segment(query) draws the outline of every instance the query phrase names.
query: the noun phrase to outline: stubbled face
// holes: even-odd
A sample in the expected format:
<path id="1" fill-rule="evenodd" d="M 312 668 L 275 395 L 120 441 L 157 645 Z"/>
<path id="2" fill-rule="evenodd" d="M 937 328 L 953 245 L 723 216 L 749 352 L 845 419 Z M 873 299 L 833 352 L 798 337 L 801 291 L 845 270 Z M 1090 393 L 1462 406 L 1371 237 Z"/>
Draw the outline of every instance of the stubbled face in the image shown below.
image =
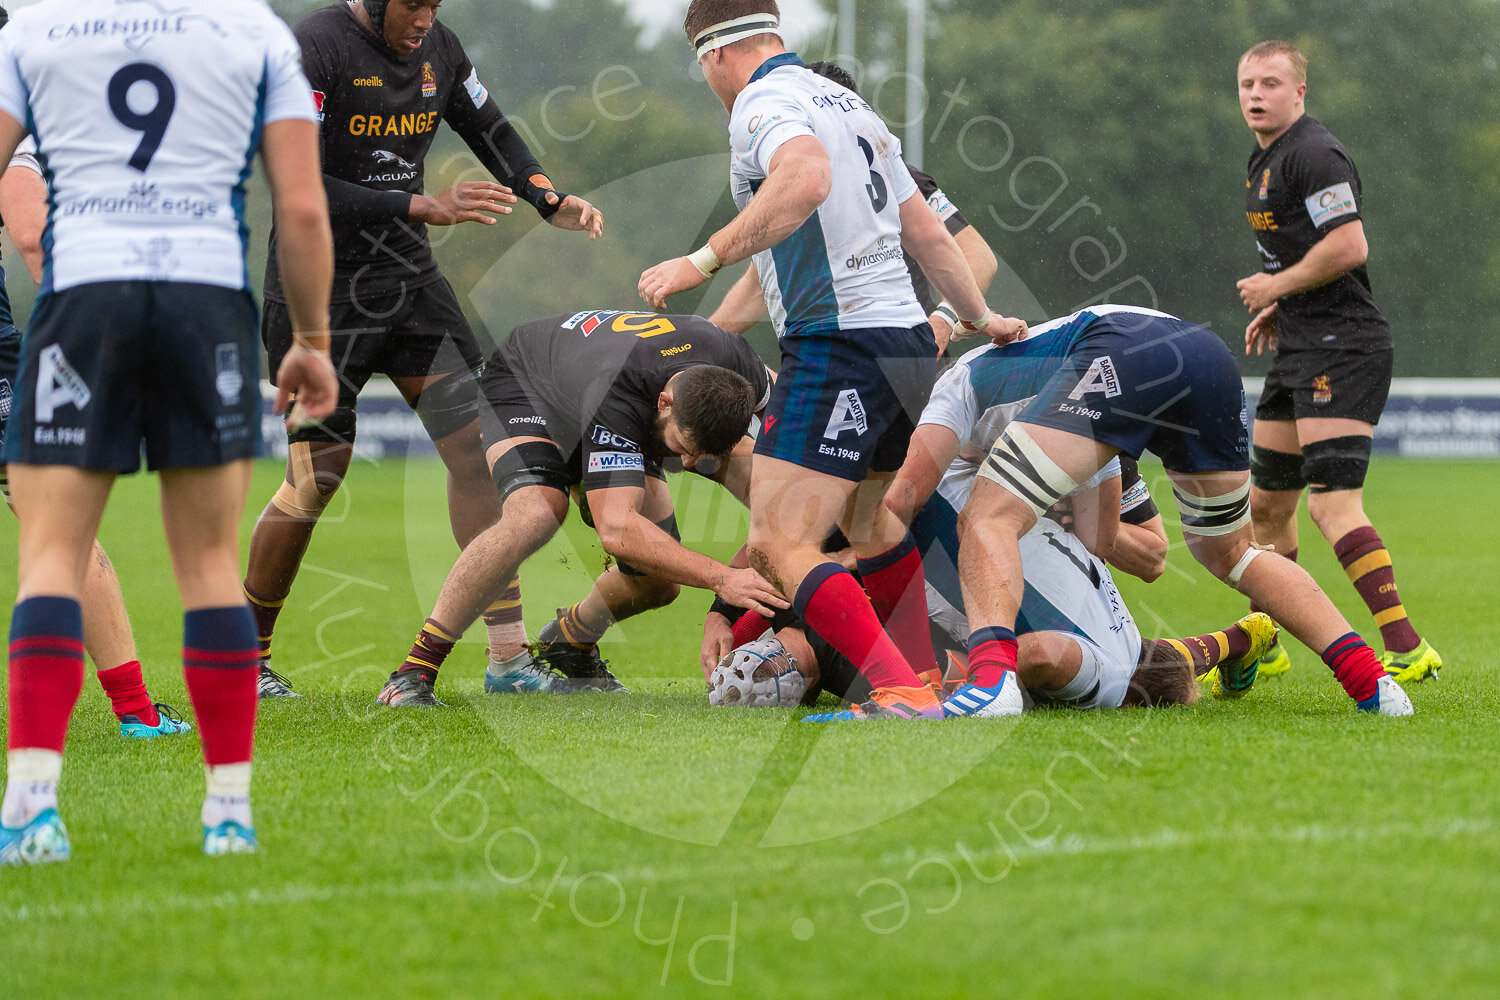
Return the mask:
<path id="1" fill-rule="evenodd" d="M 682 463 L 684 468 L 691 468 L 708 456 L 699 449 L 675 418 L 667 414 L 659 414 L 656 424 L 656 429 L 659 445 L 664 455 L 678 458 Z"/>
<path id="2" fill-rule="evenodd" d="M 399 54 L 408 55 L 417 51 L 421 46 L 424 38 L 435 22 L 441 0 L 391 0 L 386 10 L 383 27 L 386 43 Z"/>
<path id="3" fill-rule="evenodd" d="M 1302 115 L 1306 84 L 1297 82 L 1290 58 L 1285 55 L 1278 54 L 1266 57 L 1250 58 L 1240 64 L 1238 76 L 1238 91 L 1241 110 L 1247 124 L 1256 134 L 1261 145 L 1265 146 L 1286 131 Z"/>

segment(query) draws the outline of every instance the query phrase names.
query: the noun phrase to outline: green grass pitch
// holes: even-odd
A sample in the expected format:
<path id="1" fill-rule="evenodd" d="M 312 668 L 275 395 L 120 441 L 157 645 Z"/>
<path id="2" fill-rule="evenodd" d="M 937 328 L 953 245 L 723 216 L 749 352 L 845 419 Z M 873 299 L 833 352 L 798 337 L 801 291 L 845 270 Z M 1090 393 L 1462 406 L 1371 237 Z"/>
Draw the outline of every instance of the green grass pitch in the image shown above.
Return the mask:
<path id="1" fill-rule="evenodd" d="M 431 461 L 360 463 L 317 536 L 278 632 L 275 662 L 309 697 L 261 709 L 254 796 L 263 852 L 253 858 L 204 859 L 197 851 L 202 780 L 196 739 L 123 741 L 92 678 L 74 718 L 62 794 L 75 854 L 69 865 L 0 871 L 0 997 L 710 997 L 714 996 L 1319 997 L 1491 996 L 1500 978 L 1500 661 L 1494 643 L 1500 465 L 1379 460 L 1367 504 L 1393 549 L 1406 606 L 1448 662 L 1440 680 L 1413 687 L 1414 720 L 1360 717 L 1313 654 L 1293 643 L 1293 671 L 1239 701 L 1152 712 L 1040 713 L 1015 722 L 802 727 L 789 712 L 710 710 L 695 660 L 706 595 L 689 591 L 676 607 L 624 625 L 604 650 L 635 694 L 562 699 L 483 696 L 480 629 L 457 649 L 438 686 L 447 710 L 411 714 L 373 705 L 380 678 L 401 660 L 452 560 L 439 467 Z M 187 708 L 177 659 L 181 626 L 150 478 L 120 483 L 102 535 L 122 577 L 154 696 Z M 1178 542 L 1162 582 L 1124 587 L 1146 635 L 1195 634 L 1232 622 L 1243 603 L 1193 565 Z M 523 583 L 532 634 L 557 605 L 580 597 L 600 556 L 575 516 L 562 539 L 527 565 Z M 732 549 L 744 515 L 707 483 L 677 483 L 684 536 L 723 556 Z M 1304 562 L 1367 635 L 1373 629 L 1328 548 L 1304 521 Z M 279 467 L 261 463 L 244 527 L 273 490 Z"/>

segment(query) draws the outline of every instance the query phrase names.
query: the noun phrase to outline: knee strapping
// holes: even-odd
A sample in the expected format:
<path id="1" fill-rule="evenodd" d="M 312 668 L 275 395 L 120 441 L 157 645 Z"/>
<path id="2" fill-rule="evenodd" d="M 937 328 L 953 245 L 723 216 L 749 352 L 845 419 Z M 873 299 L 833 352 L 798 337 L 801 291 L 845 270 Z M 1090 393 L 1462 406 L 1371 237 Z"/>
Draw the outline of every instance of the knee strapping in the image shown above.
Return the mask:
<path id="1" fill-rule="evenodd" d="M 444 377 L 420 392 L 414 407 L 429 437 L 436 441 L 462 430 L 478 418 L 478 397 L 477 378 L 473 372 L 460 372 Z"/>
<path id="2" fill-rule="evenodd" d="M 291 443 L 289 450 L 289 465 L 293 482 L 284 481 L 272 499 L 272 504 L 286 516 L 302 519 L 318 519 L 332 498 L 333 490 L 326 495 L 319 489 L 314 465 L 311 455 L 311 446 L 306 440 Z"/>
<path id="3" fill-rule="evenodd" d="M 1230 493 L 1215 497 L 1198 497 L 1186 494 L 1174 487 L 1174 495 L 1181 518 L 1181 523 L 1184 534 L 1212 537 L 1229 535 L 1249 525 L 1251 520 L 1250 497 L 1250 485 L 1248 479 L 1241 487 Z"/>
<path id="4" fill-rule="evenodd" d="M 1255 446 L 1252 451 L 1252 481 L 1257 488 L 1270 492 L 1299 491 L 1306 487 L 1308 482 L 1303 473 L 1305 456 Z"/>
<path id="5" fill-rule="evenodd" d="M 1355 490 L 1363 488 L 1367 475 L 1373 443 L 1372 438 L 1361 435 L 1352 435 L 1315 442 L 1304 446 L 1302 456 L 1301 473 L 1306 482 L 1312 484 L 1309 492 L 1316 493 Z"/>
<path id="6" fill-rule="evenodd" d="M 520 444 L 501 455 L 491 469 L 493 480 L 502 500 L 519 489 L 538 485 L 545 486 L 567 493 L 574 477 L 570 473 L 567 462 L 555 444 L 541 441 L 528 441 Z"/>
<path id="7" fill-rule="evenodd" d="M 1265 550 L 1252 545 L 1224 578 L 1225 583 L 1238 590 L 1244 574 L 1255 559 L 1264 554 Z"/>
<path id="8" fill-rule="evenodd" d="M 1059 500 L 1075 491 L 1079 485 L 1043 451 L 1023 425 L 1013 423 L 1007 428 L 982 465 L 979 473 L 1025 502 L 1039 518 Z"/>

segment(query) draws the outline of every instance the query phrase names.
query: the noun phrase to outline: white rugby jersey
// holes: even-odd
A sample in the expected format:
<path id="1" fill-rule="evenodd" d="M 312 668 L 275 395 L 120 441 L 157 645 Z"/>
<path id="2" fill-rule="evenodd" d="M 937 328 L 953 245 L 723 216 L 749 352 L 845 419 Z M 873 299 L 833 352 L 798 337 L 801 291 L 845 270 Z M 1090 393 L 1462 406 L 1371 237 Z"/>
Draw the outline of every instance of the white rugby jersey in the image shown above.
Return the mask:
<path id="1" fill-rule="evenodd" d="M 42 294 L 96 281 L 143 279 L 202 283 L 250 289 L 246 265 L 245 186 L 264 123 L 287 119 L 318 120 L 310 91 L 300 68 L 300 50 L 289 29 L 259 0 L 45 0 L 16 12 L 0 37 L 0 109 L 24 123 L 34 136 L 50 195 Z"/>
<path id="2" fill-rule="evenodd" d="M 754 256 L 767 306 L 778 336 L 810 329 L 859 329 L 916 326 L 928 319 L 915 294 L 904 262 L 898 206 L 918 191 L 901 157 L 901 144 L 863 99 L 805 68 L 799 57 L 789 53 L 768 59 L 737 99 L 730 120 L 733 198 L 743 211 L 766 178 L 772 158 L 785 142 L 801 136 L 813 136 L 826 148 L 832 164 L 832 193 L 807 222 L 778 245 Z"/>

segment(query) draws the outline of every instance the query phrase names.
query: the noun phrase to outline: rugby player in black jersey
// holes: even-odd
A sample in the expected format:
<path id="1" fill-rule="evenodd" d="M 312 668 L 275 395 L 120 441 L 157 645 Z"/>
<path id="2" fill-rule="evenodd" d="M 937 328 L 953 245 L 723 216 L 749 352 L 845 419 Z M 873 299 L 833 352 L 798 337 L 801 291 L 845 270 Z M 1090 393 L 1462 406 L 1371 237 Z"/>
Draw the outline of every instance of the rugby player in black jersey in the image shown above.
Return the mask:
<path id="1" fill-rule="evenodd" d="M 334 228 L 336 268 L 332 299 L 333 352 L 340 377 L 339 408 L 329 420 L 291 432 L 286 481 L 264 509 L 253 536 L 244 587 L 256 613 L 262 655 L 260 696 L 293 695 L 288 682 L 268 666 L 272 633 L 318 519 L 347 474 L 355 437 L 357 396 L 373 373 L 385 373 L 420 417 L 448 470 L 449 517 L 455 538 L 463 546 L 497 519 L 500 509 L 482 457 L 474 373 L 483 358 L 453 291 L 439 270 L 427 236 L 427 225 L 494 224 L 520 197 L 558 229 L 602 234 L 602 215 L 585 200 L 558 192 L 484 86 L 455 34 L 436 19 L 439 0 L 352 0 L 312 11 L 295 28 L 320 112 L 323 171 Z M 465 181 L 431 197 L 424 193 L 424 160 L 441 120 L 459 134 L 496 181 Z M 277 242 L 273 231 L 267 272 L 262 333 L 274 372 L 292 337 L 277 271 Z M 526 643 L 517 588 L 487 612 L 492 654 L 504 659 L 521 651 Z"/>
<path id="2" fill-rule="evenodd" d="M 1245 208 L 1262 259 L 1263 271 L 1238 282 L 1241 298 L 1254 317 L 1246 331 L 1246 354 L 1271 348 L 1276 355 L 1257 408 L 1254 430 L 1252 507 L 1257 540 L 1294 559 L 1298 546 L 1296 512 L 1302 490 L 1309 490 L 1308 510 L 1379 626 L 1386 651 L 1380 661 L 1398 681 L 1421 681 L 1443 664 L 1439 654 L 1415 630 L 1400 599 L 1389 552 L 1361 506 L 1372 445 L 1373 429 L 1385 406 L 1392 378 L 1393 350 L 1390 327 L 1374 301 L 1365 265 L 1368 248 L 1363 226 L 1361 179 L 1346 149 L 1327 129 L 1304 112 L 1307 59 L 1290 43 L 1269 40 L 1252 47 L 1239 62 L 1238 89 L 1241 110 L 1258 143 L 1249 160 Z M 1280 647 L 1261 666 L 1261 674 L 1280 674 L 1290 665 Z"/>
<path id="3" fill-rule="evenodd" d="M 708 457 L 720 460 L 721 478 L 738 480 L 743 500 L 749 477 L 725 471 L 732 465 L 749 465 L 749 424 L 769 399 L 772 377 L 749 343 L 695 316 L 588 311 L 526 323 L 513 330 L 484 366 L 481 414 L 486 454 L 503 508 L 501 519 L 468 544 L 447 577 L 436 605 L 406 659 L 379 694 L 380 703 L 396 706 L 434 706 L 437 671 L 460 636 L 514 576 L 523 561 L 551 538 L 566 514 L 571 491 L 615 564 L 608 593 L 591 595 L 567 628 L 602 632 L 610 622 L 670 603 L 684 585 L 710 590 L 727 602 L 768 614 L 789 604 L 756 570 L 729 566 L 682 546 L 663 473 L 666 462 L 692 468 Z M 496 673 L 504 664 L 492 664 L 486 676 L 486 691 L 557 690 L 608 687 L 613 678 L 587 678 L 576 684 L 537 668 Z"/>

